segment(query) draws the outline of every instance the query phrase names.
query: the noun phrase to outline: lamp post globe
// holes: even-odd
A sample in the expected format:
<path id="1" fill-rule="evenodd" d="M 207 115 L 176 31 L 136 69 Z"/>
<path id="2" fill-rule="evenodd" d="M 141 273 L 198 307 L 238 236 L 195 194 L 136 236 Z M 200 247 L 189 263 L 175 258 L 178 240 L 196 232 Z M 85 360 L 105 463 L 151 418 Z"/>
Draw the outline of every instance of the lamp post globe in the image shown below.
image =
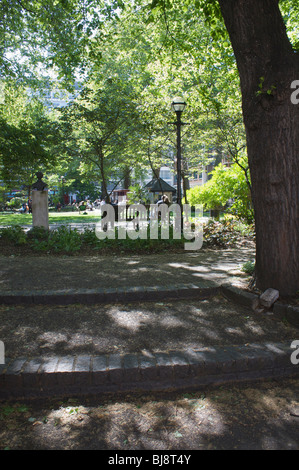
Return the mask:
<path id="1" fill-rule="evenodd" d="M 172 108 L 176 113 L 179 112 L 183 112 L 186 106 L 186 103 L 182 97 L 175 97 L 172 102 L 171 104 Z"/>

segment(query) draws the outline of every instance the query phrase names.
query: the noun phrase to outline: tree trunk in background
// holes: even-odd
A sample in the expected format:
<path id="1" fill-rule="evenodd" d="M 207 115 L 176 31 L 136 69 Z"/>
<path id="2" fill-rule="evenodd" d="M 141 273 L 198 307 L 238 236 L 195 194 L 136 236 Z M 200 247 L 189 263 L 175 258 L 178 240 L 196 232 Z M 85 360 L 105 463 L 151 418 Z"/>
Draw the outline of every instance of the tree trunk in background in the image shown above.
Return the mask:
<path id="1" fill-rule="evenodd" d="M 102 199 L 106 199 L 105 200 L 106 203 L 110 203 L 110 197 L 108 193 L 106 177 L 104 166 L 104 155 L 101 153 L 99 156 L 99 164 L 102 181 Z"/>
<path id="2" fill-rule="evenodd" d="M 188 177 L 184 174 L 186 173 L 182 173 L 183 189 L 183 196 L 185 199 L 185 204 L 188 204 L 187 190 L 191 189 L 190 188 L 190 185 Z"/>
<path id="3" fill-rule="evenodd" d="M 156 168 L 152 168 L 153 173 L 153 177 L 158 179 L 160 174 L 160 167 Z"/>
<path id="4" fill-rule="evenodd" d="M 243 116 L 246 132 L 249 164 L 252 182 L 252 195 L 255 212 L 256 232 L 256 265 L 257 287 L 263 290 L 270 287 L 278 289 L 281 295 L 293 295 L 299 290 L 299 105 L 291 104 L 291 83 L 295 80 L 299 80 L 299 55 L 294 52 L 288 39 L 278 5 L 278 0 L 218 0 L 234 51 L 240 76 L 242 95 Z"/>
<path id="5" fill-rule="evenodd" d="M 129 187 L 131 183 L 131 169 L 128 167 L 126 167 L 124 171 L 124 175 L 123 186 L 124 189 L 129 189 Z"/>

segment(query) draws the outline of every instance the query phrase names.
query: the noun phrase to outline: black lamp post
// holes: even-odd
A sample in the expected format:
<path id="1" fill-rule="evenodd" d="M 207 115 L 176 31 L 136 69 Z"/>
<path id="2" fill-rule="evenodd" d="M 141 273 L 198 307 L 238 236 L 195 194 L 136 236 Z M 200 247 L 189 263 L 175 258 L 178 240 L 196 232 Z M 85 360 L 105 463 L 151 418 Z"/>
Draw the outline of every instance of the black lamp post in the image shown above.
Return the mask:
<path id="1" fill-rule="evenodd" d="M 180 97 L 175 97 L 172 102 L 171 105 L 177 116 L 177 120 L 174 124 L 176 125 L 177 129 L 177 202 L 179 205 L 182 212 L 182 201 L 181 178 L 181 126 L 185 124 L 181 120 L 181 116 L 186 106 L 186 102 Z"/>
<path id="2" fill-rule="evenodd" d="M 64 194 L 64 184 L 66 180 L 65 179 L 62 175 L 60 178 L 61 184 L 61 192 L 62 194 L 61 197 L 63 207 L 65 205 Z"/>

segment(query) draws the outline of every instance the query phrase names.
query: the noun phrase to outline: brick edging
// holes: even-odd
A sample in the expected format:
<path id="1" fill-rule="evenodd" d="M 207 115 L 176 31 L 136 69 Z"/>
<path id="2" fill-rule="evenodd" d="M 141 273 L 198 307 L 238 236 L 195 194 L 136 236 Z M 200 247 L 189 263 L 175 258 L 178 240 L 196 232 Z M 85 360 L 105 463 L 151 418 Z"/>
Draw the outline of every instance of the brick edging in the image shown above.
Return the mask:
<path id="1" fill-rule="evenodd" d="M 299 365 L 292 365 L 290 358 L 293 351 L 288 343 L 265 343 L 220 347 L 216 346 L 196 350 L 190 349 L 183 351 L 166 351 L 154 353 L 147 355 L 137 353 L 131 354 L 105 354 L 98 356 L 83 355 L 79 356 L 58 356 L 39 358 L 18 358 L 7 360 L 5 365 L 0 365 L 0 400 L 27 398 L 42 398 L 54 396 L 87 395 L 103 393 L 174 390 L 182 390 L 228 383 L 234 383 L 252 381 L 274 377 L 299 376 Z"/>
<path id="2" fill-rule="evenodd" d="M 8 305 L 15 305 L 22 304 L 29 305 L 33 304 L 62 305 L 68 305 L 78 303 L 87 304 L 119 302 L 148 301 L 153 301 L 167 299 L 175 299 L 204 298 L 212 296 L 220 292 L 220 286 L 215 286 L 207 282 L 203 282 L 199 285 L 192 285 L 190 284 L 165 287 L 157 286 L 150 286 L 146 287 L 142 286 L 118 288 L 96 289 L 69 289 L 58 291 L 37 291 L 29 293 L 13 292 L 6 294 L 0 294 L 0 303 Z"/>
<path id="3" fill-rule="evenodd" d="M 259 297 L 258 295 L 244 290 L 229 284 L 221 284 L 221 291 L 224 296 L 230 300 L 243 305 L 251 309 L 253 301 Z M 272 313 L 279 318 L 285 318 L 293 327 L 299 328 L 299 307 L 297 307 L 282 303 L 278 301 L 274 303 L 270 313 Z"/>

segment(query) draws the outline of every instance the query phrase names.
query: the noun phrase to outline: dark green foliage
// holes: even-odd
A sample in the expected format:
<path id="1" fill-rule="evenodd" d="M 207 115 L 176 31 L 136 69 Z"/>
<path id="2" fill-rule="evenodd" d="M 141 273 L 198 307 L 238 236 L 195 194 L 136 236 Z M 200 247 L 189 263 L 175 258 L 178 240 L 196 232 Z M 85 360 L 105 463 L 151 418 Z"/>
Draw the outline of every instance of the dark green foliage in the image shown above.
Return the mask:
<path id="1" fill-rule="evenodd" d="M 27 232 L 27 235 L 28 239 L 45 240 L 47 240 L 49 236 L 49 231 L 43 227 L 33 227 L 32 229 Z"/>
<path id="2" fill-rule="evenodd" d="M 49 235 L 49 239 L 48 240 L 50 249 L 54 251 L 62 252 L 72 252 L 80 250 L 82 242 L 80 234 L 77 229 L 72 229 L 65 226 L 61 226 L 55 230 L 51 231 Z"/>
<path id="3" fill-rule="evenodd" d="M 98 239 L 94 229 L 85 227 L 83 231 L 79 231 L 66 226 L 61 226 L 56 229 L 48 231 L 42 227 L 34 227 L 26 233 L 21 226 L 12 226 L 0 230 L 0 239 L 4 240 L 13 246 L 26 245 L 27 249 L 37 252 L 71 254 L 79 251 L 84 252 L 96 251 L 97 253 L 110 254 L 118 253 L 125 254 L 129 253 L 144 254 L 164 252 L 168 250 L 180 251 L 184 249 L 184 243 L 188 241 L 183 236 L 179 239 L 173 239 L 173 227 L 169 226 L 169 239 L 161 239 L 161 226 L 159 226 L 158 233 L 158 239 L 150 239 L 150 227 L 148 227 L 147 239 L 132 239 L 127 235 L 126 239 L 120 239 L 118 236 L 118 229 L 115 227 L 115 239 L 110 239 L 106 238 L 102 240 Z M 237 221 L 226 221 L 222 223 L 212 220 L 203 226 L 203 247 L 218 247 L 223 248 L 231 246 L 235 244 L 245 236 L 253 237 L 253 230 L 251 226 L 244 230 Z"/>
<path id="4" fill-rule="evenodd" d="M 0 239 L 3 239 L 13 243 L 16 245 L 22 245 L 27 243 L 27 240 L 26 235 L 24 231 L 21 226 L 18 225 L 10 227 L 7 227 L 0 229 Z"/>
<path id="5" fill-rule="evenodd" d="M 246 273 L 246 274 L 253 275 L 255 270 L 255 263 L 251 262 L 252 261 L 247 261 L 242 267 L 242 271 Z"/>
<path id="6" fill-rule="evenodd" d="M 229 220 L 222 222 L 211 220 L 206 224 L 204 224 L 203 229 L 203 236 L 204 246 L 211 247 L 226 247 L 234 245 L 244 236 L 241 230 L 238 222 L 234 220 Z M 247 236 L 250 235 L 253 237 L 253 229 L 250 225 L 251 229 L 252 230 L 248 229 Z"/>
<path id="7" fill-rule="evenodd" d="M 26 233 L 21 226 L 14 226 L 5 228 L 0 230 L 0 238 L 14 245 L 26 244 L 28 248 L 36 252 L 57 253 L 64 253 L 71 254 L 84 249 L 94 250 L 105 253 L 147 253 L 162 252 L 168 249 L 183 249 L 183 245 L 184 239 L 176 240 L 172 240 L 172 229 L 170 229 L 170 240 L 151 240 L 150 238 L 133 240 L 128 237 L 123 240 L 118 238 L 117 229 L 116 229 L 115 239 L 109 239 L 99 240 L 96 236 L 94 229 L 86 228 L 81 232 L 66 226 L 61 226 L 54 230 L 48 231 L 41 227 L 35 227 Z"/>

